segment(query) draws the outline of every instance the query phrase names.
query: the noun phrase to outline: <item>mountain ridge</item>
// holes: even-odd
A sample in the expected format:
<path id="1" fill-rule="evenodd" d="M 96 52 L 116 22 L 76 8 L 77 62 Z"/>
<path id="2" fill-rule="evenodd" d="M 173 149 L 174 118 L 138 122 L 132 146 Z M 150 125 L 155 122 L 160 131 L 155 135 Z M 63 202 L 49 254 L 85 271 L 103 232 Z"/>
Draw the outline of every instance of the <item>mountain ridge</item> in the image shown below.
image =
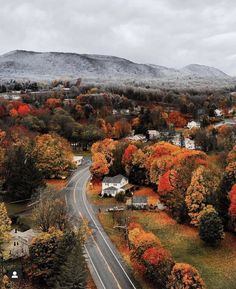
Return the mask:
<path id="1" fill-rule="evenodd" d="M 175 79 L 196 78 L 223 79 L 230 79 L 231 77 L 222 71 L 216 68 L 204 65 L 196 64 L 190 64 L 180 69 L 171 68 L 154 64 L 140 64 L 121 57 L 95 54 L 81 54 L 70 52 L 41 52 L 22 50 L 14 50 L 0 56 L 0 78 L 27 78 L 38 79 L 73 78 L 110 79 L 143 79 L 147 80 L 164 79 Z"/>

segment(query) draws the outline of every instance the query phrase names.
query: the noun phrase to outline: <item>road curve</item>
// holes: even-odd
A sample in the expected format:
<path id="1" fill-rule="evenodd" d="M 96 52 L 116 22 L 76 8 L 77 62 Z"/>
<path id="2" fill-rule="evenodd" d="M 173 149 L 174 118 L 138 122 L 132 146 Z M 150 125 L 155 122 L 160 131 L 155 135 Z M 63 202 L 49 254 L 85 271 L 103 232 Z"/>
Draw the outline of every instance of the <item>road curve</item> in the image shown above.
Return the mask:
<path id="1" fill-rule="evenodd" d="M 65 190 L 66 201 L 70 212 L 73 217 L 86 219 L 92 232 L 91 236 L 87 241 L 85 245 L 85 250 L 87 257 L 90 271 L 98 289 L 139 289 L 141 288 L 135 281 L 119 253 L 103 229 L 95 214 L 94 210 L 87 200 L 86 193 L 86 185 L 91 176 L 89 170 L 89 165 L 83 165 L 73 175 L 69 181 Z"/>

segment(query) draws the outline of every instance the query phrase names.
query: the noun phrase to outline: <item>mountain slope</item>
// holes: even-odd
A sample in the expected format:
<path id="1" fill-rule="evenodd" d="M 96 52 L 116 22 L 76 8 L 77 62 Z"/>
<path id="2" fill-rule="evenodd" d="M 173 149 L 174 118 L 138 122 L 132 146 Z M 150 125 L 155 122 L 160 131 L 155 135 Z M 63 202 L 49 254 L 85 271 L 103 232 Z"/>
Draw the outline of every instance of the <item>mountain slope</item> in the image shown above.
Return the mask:
<path id="1" fill-rule="evenodd" d="M 190 65 L 180 70 L 149 64 L 138 64 L 122 58 L 112 56 L 94 55 L 69 53 L 51 52 L 44 53 L 19 50 L 16 50 L 0 56 L 0 78 L 18 78 L 41 79 L 70 78 L 76 78 L 80 77 L 85 78 L 108 79 L 155 79 L 178 78 L 184 78 L 189 76 L 213 78 L 229 78 L 229 76 L 217 69 L 211 67 L 196 65 Z"/>

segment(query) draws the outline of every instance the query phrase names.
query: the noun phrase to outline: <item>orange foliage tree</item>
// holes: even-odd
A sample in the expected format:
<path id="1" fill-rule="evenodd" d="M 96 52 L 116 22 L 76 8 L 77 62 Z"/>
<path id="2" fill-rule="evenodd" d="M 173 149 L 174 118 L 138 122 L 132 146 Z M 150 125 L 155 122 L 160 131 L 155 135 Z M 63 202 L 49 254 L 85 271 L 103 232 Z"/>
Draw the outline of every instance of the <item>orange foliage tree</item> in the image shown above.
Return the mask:
<path id="1" fill-rule="evenodd" d="M 171 112 L 170 112 L 168 116 L 167 123 L 169 124 L 173 124 L 174 126 L 179 128 L 182 127 L 186 126 L 187 122 L 183 115 L 182 114 L 182 113 L 175 111 Z"/>
<path id="2" fill-rule="evenodd" d="M 22 117 L 28 115 L 30 112 L 31 111 L 29 105 L 25 104 L 21 104 L 18 109 L 18 115 Z"/>
<path id="3" fill-rule="evenodd" d="M 229 194 L 230 201 L 229 214 L 231 221 L 234 233 L 236 230 L 236 183 L 232 188 Z"/>
<path id="4" fill-rule="evenodd" d="M 166 288 L 168 280 L 168 278 L 171 272 L 172 268 L 174 264 L 174 261 L 169 251 L 163 248 L 164 247 L 160 247 L 154 246 L 156 247 L 147 248 L 149 249 L 145 250 L 141 258 L 141 261 L 144 265 L 146 269 L 145 276 L 146 278 L 156 286 L 156 288 Z"/>
<path id="5" fill-rule="evenodd" d="M 92 155 L 92 161 L 93 161 L 90 171 L 94 174 L 99 177 L 103 177 L 103 176 L 108 174 L 109 173 L 109 169 L 112 165 L 114 160 L 114 158 L 113 154 L 118 143 L 118 142 L 108 138 L 101 141 L 99 141 L 93 144 L 91 149 Z"/>
<path id="6" fill-rule="evenodd" d="M 206 287 L 197 269 L 192 266 L 188 264 L 182 263 L 176 263 L 173 268 L 171 272 L 171 274 L 169 278 L 168 287 L 170 289 L 188 289 L 192 288 L 201 289 L 206 289 Z"/>

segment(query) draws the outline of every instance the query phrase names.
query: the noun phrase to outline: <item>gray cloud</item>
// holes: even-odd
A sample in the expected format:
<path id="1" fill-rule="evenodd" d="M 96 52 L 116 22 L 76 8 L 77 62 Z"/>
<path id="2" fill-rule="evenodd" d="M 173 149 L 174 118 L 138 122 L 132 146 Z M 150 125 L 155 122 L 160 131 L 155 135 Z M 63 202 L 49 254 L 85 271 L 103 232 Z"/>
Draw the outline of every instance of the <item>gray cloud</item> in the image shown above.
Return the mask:
<path id="1" fill-rule="evenodd" d="M 181 67 L 190 63 L 199 63 L 217 67 L 232 75 L 236 75 L 236 6 L 234 0 L 207 0 L 203 1 L 185 0 L 119 0 L 112 1 L 106 0 L 16 0 L 8 1 L 0 0 L 0 37 L 1 41 L 0 54 L 11 50 L 20 49 L 43 51 L 59 51 L 83 53 L 107 54 L 124 57 L 140 63 L 151 63 L 175 67 Z"/>

